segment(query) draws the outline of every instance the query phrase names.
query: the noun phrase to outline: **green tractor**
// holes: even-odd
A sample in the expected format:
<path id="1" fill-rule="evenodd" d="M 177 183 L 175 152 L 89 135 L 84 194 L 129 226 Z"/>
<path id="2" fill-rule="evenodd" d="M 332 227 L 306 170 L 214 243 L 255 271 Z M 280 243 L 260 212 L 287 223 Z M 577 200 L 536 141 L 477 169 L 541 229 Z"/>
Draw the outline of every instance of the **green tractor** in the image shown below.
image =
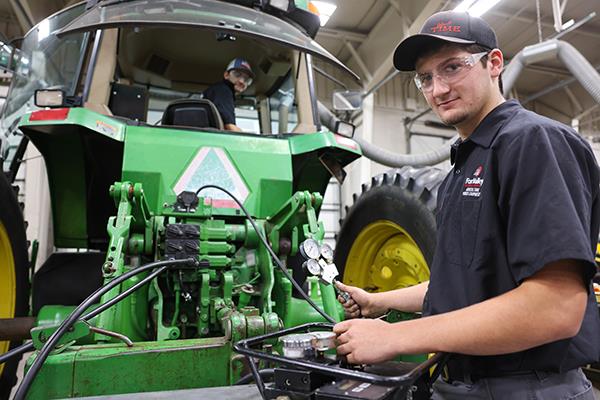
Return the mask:
<path id="1" fill-rule="evenodd" d="M 319 116 L 313 65 L 316 59 L 354 74 L 313 40 L 319 26 L 319 17 L 309 11 L 308 1 L 129 0 L 80 2 L 42 21 L 25 36 L 1 123 L 5 174 L 0 175 L 0 354 L 20 351 L 21 340 L 30 336 L 36 352 L 27 361 L 26 371 L 40 367 L 35 364 L 58 328 L 86 298 L 107 284 L 114 286 L 80 311 L 88 313 L 67 331 L 32 381 L 26 398 L 39 399 L 130 393 L 232 385 L 248 372 L 247 360 L 231 349 L 234 342 L 307 323 L 343 319 L 333 286 L 306 274 L 301 246 L 307 239 L 323 243 L 325 230 L 318 218 L 330 177 L 343 178 L 343 168 L 361 156 L 360 146 L 339 128 L 322 126 Z M 434 245 L 435 224 L 432 213 L 441 170 L 402 168 L 374 178 L 349 211 L 338 238 L 335 261 L 345 282 L 374 290 L 387 290 L 426 281 Z M 45 160 L 50 190 L 54 251 L 35 273 L 35 241 L 30 260 L 21 210 L 13 183 L 28 144 L 35 145 Z M 256 82 L 236 103 L 237 122 L 247 133 L 225 132 L 210 102 L 198 96 L 207 86 L 221 79 L 224 67 L 234 57 L 244 57 L 256 68 Z M 7 397 L 14 383 L 18 356 L 0 364 L 0 397 Z"/>

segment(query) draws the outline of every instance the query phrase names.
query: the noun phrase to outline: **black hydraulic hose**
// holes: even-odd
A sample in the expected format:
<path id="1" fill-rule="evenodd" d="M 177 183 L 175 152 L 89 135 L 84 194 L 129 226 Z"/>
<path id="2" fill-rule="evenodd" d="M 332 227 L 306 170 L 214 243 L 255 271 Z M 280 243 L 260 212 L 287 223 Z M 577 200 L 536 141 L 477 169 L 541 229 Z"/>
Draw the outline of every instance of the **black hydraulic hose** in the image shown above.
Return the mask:
<path id="1" fill-rule="evenodd" d="M 57 330 L 50 337 L 39 352 L 36 358 L 25 376 L 14 397 L 15 400 L 24 400 L 29 389 L 43 364 L 60 339 L 82 315 L 88 308 L 100 300 L 103 295 L 128 279 L 142 272 L 161 266 L 170 267 L 183 264 L 192 264 L 196 265 L 198 261 L 192 258 L 187 259 L 158 261 L 141 266 L 119 276 L 87 297 L 80 305 L 76 307 L 66 319 L 62 322 Z"/>
<path id="2" fill-rule="evenodd" d="M 2 364 L 6 362 L 13 357 L 15 357 L 21 355 L 26 352 L 34 350 L 34 347 L 33 342 L 28 342 L 17 347 L 5 353 L 0 355 L 0 364 Z"/>
<path id="3" fill-rule="evenodd" d="M 242 210 L 256 232 L 263 244 L 267 249 L 272 258 L 276 263 L 276 264 L 296 289 L 309 304 L 322 316 L 329 322 L 334 324 L 338 322 L 318 307 L 318 306 L 306 293 L 298 283 L 297 283 L 270 246 L 266 239 L 262 234 L 256 223 L 244 206 L 234 195 L 224 188 L 214 185 L 204 185 L 195 192 L 196 196 L 203 190 L 207 188 L 213 188 L 224 192 L 234 200 Z"/>
<path id="4" fill-rule="evenodd" d="M 255 380 L 255 378 L 252 373 L 249 373 L 240 378 L 237 382 L 234 383 L 234 385 L 243 385 L 248 384 Z M 266 369 L 258 370 L 258 373 L 262 379 L 269 378 L 273 376 L 274 374 L 274 369 L 272 368 L 268 368 Z"/>
<path id="5" fill-rule="evenodd" d="M 249 364 L 250 369 L 262 399 L 266 399 L 265 392 L 265 386 L 260 374 L 256 366 L 254 358 L 250 357 L 247 357 Z"/>

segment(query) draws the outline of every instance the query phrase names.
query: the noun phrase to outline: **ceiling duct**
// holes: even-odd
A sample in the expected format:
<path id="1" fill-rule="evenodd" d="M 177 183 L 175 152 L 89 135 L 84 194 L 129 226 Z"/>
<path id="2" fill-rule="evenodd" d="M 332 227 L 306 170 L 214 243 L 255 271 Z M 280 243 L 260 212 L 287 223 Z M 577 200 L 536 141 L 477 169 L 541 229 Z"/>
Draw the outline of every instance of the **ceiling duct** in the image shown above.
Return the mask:
<path id="1" fill-rule="evenodd" d="M 505 97 L 509 93 L 523 69 L 527 65 L 554 58 L 558 58 L 567 68 L 587 92 L 600 104 L 600 75 L 596 70 L 580 52 L 570 44 L 566 42 L 558 40 L 549 40 L 541 43 L 526 47 L 517 53 L 505 70 L 502 77 Z"/>

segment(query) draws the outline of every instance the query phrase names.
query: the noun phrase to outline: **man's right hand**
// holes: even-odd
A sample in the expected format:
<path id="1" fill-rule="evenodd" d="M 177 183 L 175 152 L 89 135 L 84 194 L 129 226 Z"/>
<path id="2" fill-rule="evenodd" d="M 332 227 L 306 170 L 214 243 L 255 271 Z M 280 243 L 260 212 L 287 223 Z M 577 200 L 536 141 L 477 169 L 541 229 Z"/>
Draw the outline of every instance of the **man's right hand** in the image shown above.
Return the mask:
<path id="1" fill-rule="evenodd" d="M 351 297 L 347 302 L 340 296 L 338 296 L 338 301 L 343 305 L 346 318 L 357 318 L 361 317 L 376 318 L 384 314 L 389 310 L 383 305 L 379 304 L 376 294 L 367 292 L 360 288 L 346 285 L 338 281 L 335 284 L 339 289 L 348 293 Z"/>

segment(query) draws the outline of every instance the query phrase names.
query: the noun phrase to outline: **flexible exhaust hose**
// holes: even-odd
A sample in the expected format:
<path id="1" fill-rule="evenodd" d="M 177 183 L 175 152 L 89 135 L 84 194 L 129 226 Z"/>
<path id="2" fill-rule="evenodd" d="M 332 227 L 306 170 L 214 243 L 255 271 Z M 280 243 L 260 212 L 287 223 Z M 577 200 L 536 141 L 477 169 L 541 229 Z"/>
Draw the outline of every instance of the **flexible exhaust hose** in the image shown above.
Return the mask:
<path id="1" fill-rule="evenodd" d="M 437 164 L 449 158 L 450 154 L 450 145 L 456 138 L 452 139 L 448 144 L 444 144 L 434 151 L 420 154 L 396 154 L 375 145 L 355 136 L 354 140 L 360 145 L 363 155 L 371 160 L 390 167 L 396 168 L 408 165 L 417 167 Z M 318 106 L 319 116 L 322 124 L 334 132 L 335 126 L 338 119 L 323 103 L 319 101 Z"/>
<path id="2" fill-rule="evenodd" d="M 503 74 L 504 93 L 505 97 L 510 91 L 514 85 L 524 66 L 537 62 L 555 57 L 562 61 L 567 68 L 588 93 L 593 97 L 596 102 L 600 103 L 600 75 L 583 55 L 569 43 L 558 40 L 551 40 L 534 45 L 525 47 L 513 58 Z"/>

